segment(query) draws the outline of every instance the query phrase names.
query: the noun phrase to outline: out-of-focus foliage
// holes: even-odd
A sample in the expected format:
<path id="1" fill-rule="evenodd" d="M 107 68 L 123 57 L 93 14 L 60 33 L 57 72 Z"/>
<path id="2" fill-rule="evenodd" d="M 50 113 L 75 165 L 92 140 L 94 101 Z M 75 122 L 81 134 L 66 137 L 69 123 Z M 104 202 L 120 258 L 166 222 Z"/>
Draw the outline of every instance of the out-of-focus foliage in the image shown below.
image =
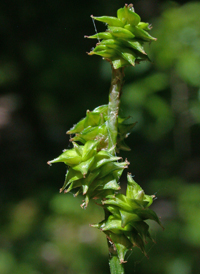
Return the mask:
<path id="1" fill-rule="evenodd" d="M 119 1 L 110 3 L 103 1 L 91 4 L 78 1 L 76 11 L 73 3 L 58 1 L 43 2 L 39 1 L 17 2 L 11 1 L 0 4 L 1 31 L 0 76 L 0 143 L 1 147 L 0 198 L 0 274 L 7 274 L 48 274 L 52 273 L 61 274 L 108 273 L 107 258 L 107 248 L 103 233 L 90 228 L 87 224 L 96 222 L 103 217 L 100 209 L 91 203 L 86 211 L 78 207 L 81 202 L 70 194 L 57 194 L 63 179 L 64 166 L 49 169 L 45 162 L 61 152 L 62 147 L 68 148 L 68 140 L 64 133 L 85 114 L 86 109 L 92 109 L 99 105 L 107 103 L 110 75 L 107 64 L 85 54 L 92 46 L 92 42 L 84 40 L 82 36 L 95 34 L 89 14 L 97 16 L 103 14 L 114 16 L 116 10 L 125 4 Z M 199 27 L 200 5 L 198 1 L 180 5 L 167 1 L 161 13 L 159 1 L 148 1 L 133 2 L 136 12 L 140 13 L 143 20 L 153 24 L 152 35 L 159 39 L 146 48 L 153 64 L 143 63 L 133 69 L 126 69 L 126 79 L 122 99 L 122 115 L 131 115 L 132 122 L 138 122 L 127 142 L 133 151 L 124 153 L 131 163 L 130 170 L 135 176 L 136 181 L 141 184 L 147 194 L 155 193 L 158 198 L 154 203 L 154 209 L 160 217 L 166 231 L 161 232 L 156 224 L 153 230 L 157 232 L 152 236 L 158 243 L 147 246 L 148 260 L 136 249 L 130 256 L 126 268 L 126 273 L 200 274 L 200 229 L 199 225 L 200 215 L 200 124 L 200 31 Z M 99 32 L 100 24 L 96 24 Z M 146 18 L 151 15 L 154 19 Z"/>

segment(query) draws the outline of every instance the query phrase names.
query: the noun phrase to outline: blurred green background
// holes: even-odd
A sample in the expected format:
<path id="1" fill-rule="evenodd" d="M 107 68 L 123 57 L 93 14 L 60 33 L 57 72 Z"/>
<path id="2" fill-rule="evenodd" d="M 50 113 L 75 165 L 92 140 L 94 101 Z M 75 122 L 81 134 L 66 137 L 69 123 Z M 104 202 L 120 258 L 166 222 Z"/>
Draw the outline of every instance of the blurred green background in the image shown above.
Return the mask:
<path id="1" fill-rule="evenodd" d="M 90 15 L 116 15 L 116 10 L 124 5 L 124 1 L 54 1 L 24 0 L 18 1 L 9 0 L 0 2 L 0 167 L 0 274 L 68 274 L 109 273 L 105 235 L 98 230 L 89 227 L 89 223 L 97 222 L 103 219 L 103 212 L 91 202 L 86 211 L 80 208 L 81 198 L 73 198 L 72 194 L 57 194 L 64 180 L 65 166 L 61 164 L 50 167 L 45 163 L 61 153 L 63 149 L 69 147 L 68 137 L 65 133 L 70 127 L 84 116 L 87 109 L 92 109 L 107 102 L 111 73 L 109 64 L 97 57 L 90 57 L 86 54 L 94 45 L 95 41 L 83 39 L 84 35 L 90 35 L 95 33 Z M 153 236 L 157 243 L 148 243 L 147 250 L 149 261 L 137 248 L 128 254 L 129 260 L 125 267 L 126 273 L 173 274 L 200 274 L 200 85 L 200 1 L 169 1 L 137 0 L 133 3 L 137 13 L 141 15 L 142 20 L 153 24 L 152 35 L 158 38 L 158 42 L 145 46 L 153 63 L 142 63 L 134 68 L 127 68 L 121 107 L 122 114 L 131 116 L 130 121 L 139 121 L 127 141 L 128 145 L 132 147 L 132 152 L 123 152 L 122 156 L 131 162 L 129 170 L 135 175 L 135 179 L 145 190 L 146 194 L 156 194 L 157 198 L 152 207 L 160 217 L 165 229 L 164 233 L 155 223 L 150 223 Z M 104 30 L 105 26 L 97 21 L 98 32 Z M 121 184 L 124 189 L 126 184 L 122 179 Z"/>

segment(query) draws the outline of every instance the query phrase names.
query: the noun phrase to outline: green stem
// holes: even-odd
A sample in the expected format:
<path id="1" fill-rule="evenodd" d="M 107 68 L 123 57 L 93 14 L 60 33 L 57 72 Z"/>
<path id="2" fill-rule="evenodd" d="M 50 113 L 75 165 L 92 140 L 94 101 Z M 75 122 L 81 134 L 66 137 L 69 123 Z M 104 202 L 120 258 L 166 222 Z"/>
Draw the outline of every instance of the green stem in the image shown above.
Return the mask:
<path id="1" fill-rule="evenodd" d="M 123 74 L 124 68 L 116 69 L 115 70 L 112 66 L 112 74 L 111 85 L 109 93 L 108 115 L 108 121 L 109 137 L 109 141 L 108 148 L 110 148 L 114 147 L 113 155 L 116 151 L 117 138 L 118 132 L 118 116 L 120 103 L 120 99 L 123 82 L 124 72 Z"/>
<path id="2" fill-rule="evenodd" d="M 117 69 L 117 70 L 112 67 L 112 74 L 111 85 L 109 93 L 108 115 L 108 121 L 109 139 L 108 148 L 113 148 L 112 152 L 114 156 L 116 152 L 117 137 L 118 135 L 118 116 L 120 104 L 120 100 L 123 82 L 124 72 L 123 74 L 124 68 Z M 108 241 L 109 255 L 109 259 L 110 273 L 113 274 L 124 274 L 124 268 L 123 264 L 121 264 L 113 245 Z M 105 216 L 110 213 L 108 213 L 105 209 Z"/>
<path id="3" fill-rule="evenodd" d="M 124 265 L 122 264 L 120 264 L 120 262 L 117 256 L 118 255 L 114 255 L 109 261 L 110 271 L 111 274 L 122 274 L 126 273 L 124 271 Z"/>

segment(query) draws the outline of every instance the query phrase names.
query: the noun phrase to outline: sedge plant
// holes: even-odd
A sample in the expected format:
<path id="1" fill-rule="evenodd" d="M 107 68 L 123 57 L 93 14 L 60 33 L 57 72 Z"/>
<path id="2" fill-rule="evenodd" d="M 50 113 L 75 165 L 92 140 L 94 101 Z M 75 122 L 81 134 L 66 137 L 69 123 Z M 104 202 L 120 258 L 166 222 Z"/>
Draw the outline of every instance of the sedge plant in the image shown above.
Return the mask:
<path id="1" fill-rule="evenodd" d="M 87 110 L 85 118 L 82 119 L 69 130 L 67 132 L 71 137 L 72 148 L 64 150 L 60 156 L 48 162 L 48 164 L 62 162 L 67 166 L 67 170 L 64 183 L 60 191 L 66 193 L 74 190 L 74 196 L 81 195 L 83 196 L 82 208 L 87 208 L 89 201 L 92 199 L 99 200 L 95 203 L 102 207 L 105 213 L 105 219 L 95 224 L 91 224 L 91 227 L 97 228 L 103 232 L 107 239 L 109 250 L 109 262 L 111 274 L 123 274 L 124 270 L 125 256 L 128 250 L 139 248 L 147 256 L 145 249 L 145 244 L 148 239 L 153 240 L 149 231 L 149 226 L 145 221 L 149 219 L 153 220 L 162 226 L 158 217 L 154 211 L 149 208 L 155 197 L 154 195 L 146 195 L 144 191 L 134 180 L 131 173 L 127 173 L 127 183 L 126 194 L 120 193 L 120 178 L 124 170 L 128 168 L 129 162 L 121 158 L 118 154 L 120 150 L 130 151 L 130 149 L 124 141 L 136 123 L 127 123 L 128 117 L 121 117 L 119 114 L 120 100 L 124 78 L 124 69 L 128 66 L 134 66 L 142 61 L 149 61 L 149 57 L 145 51 L 143 46 L 145 42 L 151 42 L 157 40 L 148 33 L 152 26 L 148 23 L 142 22 L 140 16 L 135 12 L 132 4 L 127 5 L 117 10 L 117 17 L 104 16 L 98 17 L 91 16 L 92 18 L 101 22 L 106 23 L 107 28 L 105 32 L 101 32 L 91 36 L 85 36 L 90 39 L 98 39 L 98 42 L 92 51 L 87 54 L 92 55 L 99 55 L 106 61 L 110 63 L 112 71 L 111 87 L 109 93 L 109 103 L 97 107 L 92 111 Z"/>

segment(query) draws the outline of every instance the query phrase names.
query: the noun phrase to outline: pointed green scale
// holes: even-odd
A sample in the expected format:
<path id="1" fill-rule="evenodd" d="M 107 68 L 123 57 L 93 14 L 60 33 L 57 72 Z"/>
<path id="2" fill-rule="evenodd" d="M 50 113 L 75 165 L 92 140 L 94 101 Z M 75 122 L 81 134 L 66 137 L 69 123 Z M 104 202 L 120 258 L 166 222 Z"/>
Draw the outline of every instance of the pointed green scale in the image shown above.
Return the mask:
<path id="1" fill-rule="evenodd" d="M 134 128 L 137 123 L 137 122 L 129 124 L 124 124 L 118 123 L 118 127 L 119 133 L 122 137 L 123 135 L 123 138 L 128 134 L 130 133 L 133 128 Z"/>
<path id="2" fill-rule="evenodd" d="M 78 154 L 74 148 L 66 150 L 60 155 L 60 156 L 48 162 L 48 164 L 56 163 L 61 162 L 65 163 L 65 164 L 70 166 L 79 164 L 82 160 L 82 157 Z"/>
<path id="3" fill-rule="evenodd" d="M 108 109 L 108 105 L 102 105 L 97 107 L 92 111 L 95 112 L 102 113 L 103 115 L 107 115 Z"/>
<path id="4" fill-rule="evenodd" d="M 118 53 L 115 51 L 117 50 L 111 49 L 105 46 L 106 49 L 101 50 L 97 51 L 95 51 L 95 49 L 88 54 L 91 55 L 98 55 L 104 58 L 110 58 L 114 56 L 118 56 Z"/>
<path id="5" fill-rule="evenodd" d="M 146 257 L 147 255 L 145 251 L 144 241 L 143 241 L 141 237 L 137 232 L 136 230 L 134 231 L 133 229 L 130 234 L 130 237 L 129 238 L 132 244 L 136 246 L 141 249 L 141 250 L 145 255 Z"/>
<path id="6" fill-rule="evenodd" d="M 131 149 L 131 148 L 127 146 L 128 145 L 124 142 L 123 138 L 121 141 L 120 137 L 117 142 L 117 149 L 119 150 L 130 151 Z"/>
<path id="7" fill-rule="evenodd" d="M 99 141 L 96 141 L 90 140 L 88 141 L 87 141 L 83 147 L 82 160 L 82 161 L 86 161 L 92 157 L 96 155 L 97 151 L 97 147 L 99 143 Z"/>
<path id="8" fill-rule="evenodd" d="M 94 161 L 94 157 L 91 157 L 91 158 L 83 162 L 82 162 L 79 164 L 73 167 L 72 168 L 77 171 L 81 172 L 81 173 L 83 176 L 84 178 L 85 176 L 88 172 Z"/>
<path id="9" fill-rule="evenodd" d="M 132 32 L 127 29 L 120 27 L 118 27 L 108 26 L 108 30 L 114 37 L 126 39 L 131 39 L 135 37 L 135 36 Z"/>
<path id="10" fill-rule="evenodd" d="M 101 43 L 98 43 L 94 49 L 92 49 L 94 50 L 90 52 L 89 55 L 93 54 L 97 54 L 97 53 L 105 50 L 108 49 L 107 46 Z"/>
<path id="11" fill-rule="evenodd" d="M 95 39 L 112 39 L 113 37 L 111 33 L 109 32 L 101 32 L 94 35 L 90 36 L 85 36 L 86 38 Z"/>
<path id="12" fill-rule="evenodd" d="M 60 192 L 61 192 L 72 182 L 83 178 L 83 174 L 82 176 L 81 172 L 73 170 L 72 168 L 69 168 L 66 173 L 65 178 L 65 180 L 63 185 L 61 189 L 60 188 Z"/>
<path id="13" fill-rule="evenodd" d="M 152 27 L 151 26 L 149 23 L 141 22 L 139 22 L 138 25 L 139 28 L 146 30 L 151 30 Z"/>
<path id="14" fill-rule="evenodd" d="M 128 198 L 137 199 L 137 196 L 138 192 L 143 190 L 133 179 L 131 174 L 129 172 L 127 175 L 127 186 L 126 195 Z"/>
<path id="15" fill-rule="evenodd" d="M 87 177 L 82 180 L 83 195 L 85 195 L 88 191 L 90 187 L 90 186 L 98 176 L 100 172 L 100 170 L 95 170 L 94 172 L 90 172 L 87 176 Z"/>
<path id="16" fill-rule="evenodd" d="M 107 189 L 105 190 L 99 189 L 98 188 L 91 194 L 90 199 L 94 198 L 92 199 L 106 199 L 108 196 L 113 194 L 113 190 Z"/>
<path id="17" fill-rule="evenodd" d="M 101 167 L 101 171 L 99 177 L 100 178 L 102 178 L 106 176 L 111 173 L 114 173 L 112 172 L 118 170 L 122 170 L 126 168 L 127 168 L 127 162 L 119 162 L 121 163 L 114 162 L 111 162 L 107 163 L 102 166 Z"/>
<path id="18" fill-rule="evenodd" d="M 121 56 L 133 66 L 135 66 L 135 63 L 137 56 L 134 51 L 133 51 L 130 49 L 126 48 L 122 48 L 121 55 Z"/>
<path id="19" fill-rule="evenodd" d="M 120 219 L 121 217 L 120 212 L 117 206 L 106 206 L 106 209 L 116 218 Z"/>
<path id="20" fill-rule="evenodd" d="M 145 194 L 143 198 L 143 202 L 144 201 L 148 202 L 147 207 L 149 207 L 153 202 L 153 198 L 156 196 L 152 195 L 147 195 Z"/>
<path id="21" fill-rule="evenodd" d="M 84 118 L 81 120 L 76 124 L 68 131 L 67 130 L 67 134 L 72 134 L 81 132 L 84 128 L 85 120 L 87 118 Z"/>
<path id="22" fill-rule="evenodd" d="M 116 180 L 115 179 L 108 181 L 103 187 L 103 189 L 107 189 L 118 190 L 120 189 L 120 187 Z"/>
<path id="23" fill-rule="evenodd" d="M 117 58 L 111 58 L 111 59 L 114 69 L 118 69 L 125 66 L 130 66 L 130 63 L 126 60 L 125 59 L 120 57 L 115 57 Z"/>
<path id="24" fill-rule="evenodd" d="M 83 151 L 83 146 L 81 145 L 76 144 L 78 143 L 72 142 L 74 148 L 77 154 L 82 157 Z"/>
<path id="25" fill-rule="evenodd" d="M 104 138 L 106 137 L 107 133 L 107 128 L 105 123 L 99 126 L 93 127 L 88 127 L 82 131 L 78 136 L 78 134 L 72 139 L 75 141 L 80 141 L 85 140 L 85 142 L 90 140 L 94 140 L 98 136 Z"/>
<path id="26" fill-rule="evenodd" d="M 121 157 L 116 157 L 114 156 L 107 158 L 104 156 L 105 157 L 100 157 L 98 156 L 102 156 L 98 154 L 99 155 L 96 155 L 94 163 L 91 169 L 91 170 L 95 170 L 95 169 L 99 168 L 107 163 L 117 161 L 121 159 Z"/>
<path id="27" fill-rule="evenodd" d="M 129 24 L 128 24 L 123 27 L 127 30 L 128 30 L 137 38 L 143 39 L 143 40 L 148 42 L 152 41 L 156 41 L 158 39 L 154 37 L 153 37 L 146 31 L 136 26 L 133 26 Z"/>
<path id="28" fill-rule="evenodd" d="M 143 221 L 138 221 L 140 222 L 132 222 L 131 224 L 137 231 L 140 235 L 144 242 L 146 242 L 147 238 L 151 239 L 152 241 L 152 238 L 149 233 L 149 225 Z"/>
<path id="29" fill-rule="evenodd" d="M 122 234 L 122 232 L 126 231 L 130 231 L 132 230 L 132 226 L 131 225 L 127 225 L 124 227 L 121 226 L 121 220 L 115 219 L 109 220 L 109 217 L 108 219 L 103 227 L 101 227 L 101 230 L 104 231 L 108 230 L 116 234 Z"/>
<path id="30" fill-rule="evenodd" d="M 86 114 L 86 118 L 84 126 L 85 128 L 89 126 L 96 126 L 100 125 L 101 120 L 102 118 L 100 114 L 100 113 L 95 112 L 91 111 L 87 111 Z"/>
<path id="31" fill-rule="evenodd" d="M 130 24 L 134 26 L 138 25 L 141 20 L 140 16 L 136 13 L 135 13 L 132 5 L 129 5 L 128 7 L 127 3 L 123 8 L 118 9 L 117 13 L 117 17 L 124 25 L 126 24 Z"/>
<path id="32" fill-rule="evenodd" d="M 81 185 L 81 180 L 76 180 L 78 181 L 73 181 L 69 186 L 64 192 L 64 193 L 68 193 L 69 192 L 73 189 L 78 188 L 76 187 L 81 187 L 82 183 Z"/>
<path id="33" fill-rule="evenodd" d="M 121 27 L 125 26 L 124 25 L 121 20 L 120 21 L 117 17 L 105 16 L 98 17 L 90 16 L 93 18 L 98 21 L 105 23 L 111 26 Z"/>
<path id="34" fill-rule="evenodd" d="M 120 208 L 121 222 L 122 227 L 126 226 L 126 225 L 131 223 L 132 225 L 132 222 L 136 222 L 141 221 L 143 220 L 136 214 L 125 211 L 121 209 Z"/>
<path id="35" fill-rule="evenodd" d="M 128 212 L 132 212 L 132 208 L 127 203 L 120 199 L 116 197 L 112 199 L 110 199 L 103 201 L 102 202 L 103 205 L 108 205 L 120 207 L 118 208 Z"/>
<path id="36" fill-rule="evenodd" d="M 121 39 L 120 41 L 122 45 L 127 47 L 130 48 L 131 48 L 138 51 L 143 54 L 146 55 L 146 51 L 145 53 L 143 46 L 141 45 L 143 44 L 138 41 L 136 40 L 138 39 Z"/>
<path id="37" fill-rule="evenodd" d="M 154 220 L 156 222 L 163 228 L 163 227 L 156 213 L 152 210 L 148 208 L 143 209 L 139 208 L 135 210 L 135 213 L 138 214 L 139 217 L 144 220 L 149 220 L 147 219 Z"/>

